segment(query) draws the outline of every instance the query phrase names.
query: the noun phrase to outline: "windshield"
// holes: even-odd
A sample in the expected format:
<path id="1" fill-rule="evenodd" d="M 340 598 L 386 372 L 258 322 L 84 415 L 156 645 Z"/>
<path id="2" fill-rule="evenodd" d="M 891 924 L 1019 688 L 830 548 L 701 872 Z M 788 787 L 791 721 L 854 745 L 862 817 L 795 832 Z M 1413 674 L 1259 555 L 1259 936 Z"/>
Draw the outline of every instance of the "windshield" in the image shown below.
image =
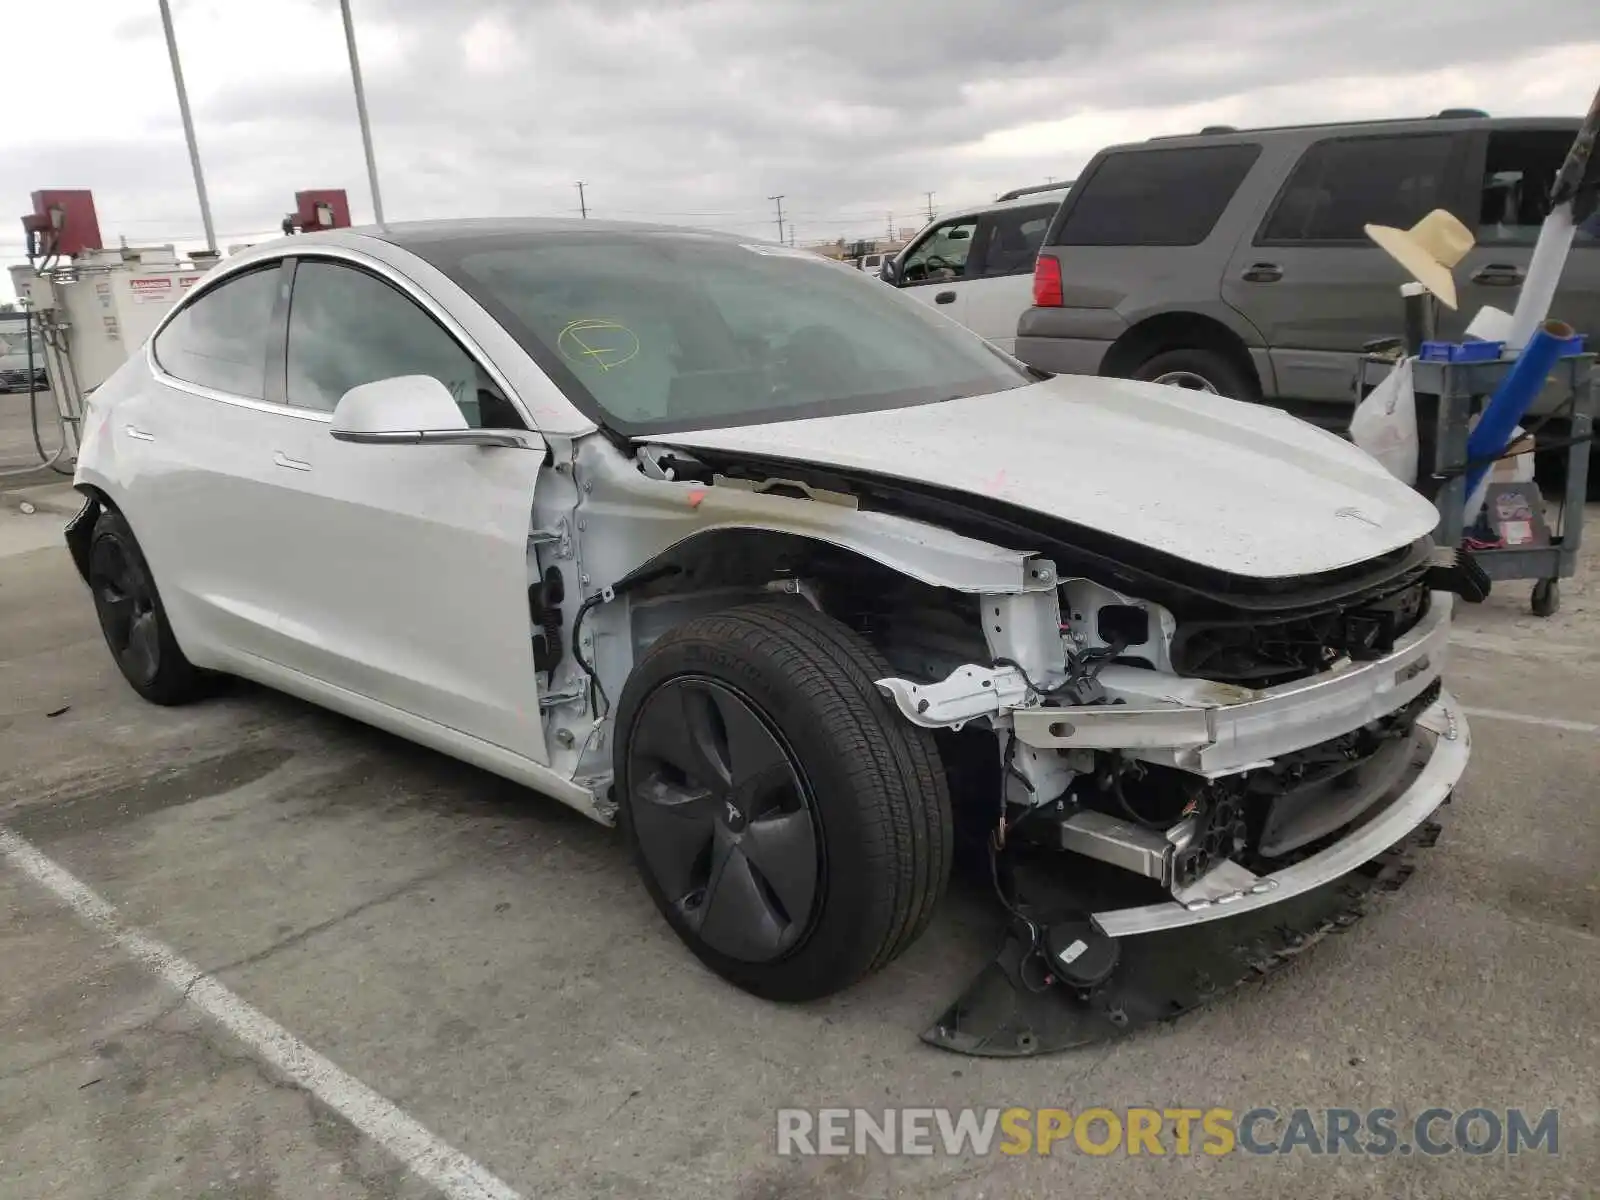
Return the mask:
<path id="1" fill-rule="evenodd" d="M 593 420 L 627 435 L 755 423 L 917 405 L 1018 387 L 1032 381 L 978 340 L 859 271 L 799 250 L 736 242 L 710 235 L 608 232 L 595 234 L 501 235 L 412 246 L 483 304 Z"/>

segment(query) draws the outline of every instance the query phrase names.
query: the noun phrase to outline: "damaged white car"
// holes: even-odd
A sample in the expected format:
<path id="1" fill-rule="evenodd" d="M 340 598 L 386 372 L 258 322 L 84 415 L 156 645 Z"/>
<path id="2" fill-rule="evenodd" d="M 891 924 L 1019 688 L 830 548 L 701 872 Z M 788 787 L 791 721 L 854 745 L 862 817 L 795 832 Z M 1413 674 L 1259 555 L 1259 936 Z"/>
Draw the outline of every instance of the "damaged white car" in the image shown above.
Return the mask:
<path id="1" fill-rule="evenodd" d="M 755 994 L 790 1001 L 828 995 L 890 962 L 924 931 L 957 860 L 970 861 L 1007 916 L 1001 954 L 924 1036 L 968 1053 L 1025 1054 L 1072 1045 L 1180 1011 L 1350 921 L 1370 887 L 1398 879 L 1467 764 L 1468 728 L 1441 681 L 1455 581 L 1429 542 L 1434 509 L 1345 442 L 1273 410 L 1151 384 L 1034 374 L 953 323 L 845 266 L 724 235 L 589 222 L 459 221 L 315 234 L 259 246 L 210 271 L 134 357 L 92 396 L 75 483 L 88 500 L 67 534 L 116 662 L 137 692 L 160 704 L 197 698 L 217 674 L 245 675 L 523 782 L 626 831 L 648 890 L 677 935 L 714 971 Z"/>

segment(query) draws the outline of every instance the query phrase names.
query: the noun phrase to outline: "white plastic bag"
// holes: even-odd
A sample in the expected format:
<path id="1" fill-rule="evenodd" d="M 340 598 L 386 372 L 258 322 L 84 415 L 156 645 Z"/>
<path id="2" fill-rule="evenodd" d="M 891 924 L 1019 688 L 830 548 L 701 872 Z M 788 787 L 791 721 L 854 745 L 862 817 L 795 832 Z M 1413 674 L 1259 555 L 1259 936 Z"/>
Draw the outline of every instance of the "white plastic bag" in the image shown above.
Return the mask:
<path id="1" fill-rule="evenodd" d="M 1350 437 L 1355 444 L 1374 458 L 1401 482 L 1414 487 L 1417 478 L 1419 443 L 1412 376 L 1413 358 L 1407 357 L 1399 362 L 1390 373 L 1356 408 L 1350 427 Z"/>

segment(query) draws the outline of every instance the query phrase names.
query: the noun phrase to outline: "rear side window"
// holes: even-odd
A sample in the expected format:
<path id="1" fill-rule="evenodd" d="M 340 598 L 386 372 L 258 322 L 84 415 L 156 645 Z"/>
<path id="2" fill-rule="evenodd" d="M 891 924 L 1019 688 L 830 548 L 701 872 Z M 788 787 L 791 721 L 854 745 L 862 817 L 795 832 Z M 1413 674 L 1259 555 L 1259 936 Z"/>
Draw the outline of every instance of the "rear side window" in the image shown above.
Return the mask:
<path id="1" fill-rule="evenodd" d="M 977 238 L 983 247 L 981 264 L 974 274 L 987 277 L 1026 273 L 1031 273 L 1048 226 L 1058 204 L 1045 205 L 997 211 L 981 219 Z"/>
<path id="2" fill-rule="evenodd" d="M 1216 146 L 1128 151 L 1107 156 L 1090 176 L 1075 186 L 1076 195 L 1053 242 L 1058 245 L 1163 246 L 1197 245 L 1207 238 L 1258 156 L 1261 148 L 1253 143 Z"/>
<path id="3" fill-rule="evenodd" d="M 212 287 L 181 309 L 154 339 L 153 350 L 157 363 L 168 374 L 180 380 L 246 398 L 261 399 L 264 393 L 267 351 L 271 321 L 281 275 L 278 263 Z"/>
<path id="4" fill-rule="evenodd" d="M 1436 207 L 1448 207 L 1454 139 L 1449 133 L 1328 139 L 1313 144 L 1303 155 L 1280 194 L 1258 240 L 1265 243 L 1350 241 L 1365 242 L 1364 225 L 1369 223 L 1407 228 Z"/>

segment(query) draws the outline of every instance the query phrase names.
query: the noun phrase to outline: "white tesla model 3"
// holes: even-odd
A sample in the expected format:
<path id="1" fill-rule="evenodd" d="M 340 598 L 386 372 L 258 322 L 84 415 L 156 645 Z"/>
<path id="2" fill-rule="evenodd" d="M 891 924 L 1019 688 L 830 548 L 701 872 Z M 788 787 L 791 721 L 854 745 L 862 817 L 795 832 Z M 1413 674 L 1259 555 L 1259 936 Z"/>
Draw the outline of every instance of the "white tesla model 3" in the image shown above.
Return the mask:
<path id="1" fill-rule="evenodd" d="M 801 252 L 716 234 L 589 222 L 459 221 L 320 233 L 255 247 L 213 269 L 91 401 L 75 483 L 88 501 L 67 536 L 117 664 L 139 694 L 162 705 L 198 698 L 217 675 L 242 675 L 435 747 L 625 827 L 650 892 L 675 931 L 712 969 L 759 995 L 789 999 L 829 994 L 890 961 L 925 928 L 964 834 L 991 860 L 1007 908 L 1028 911 L 1000 868 L 1018 846 L 1053 855 L 1094 936 L 1122 944 L 1319 894 L 1415 834 L 1449 793 L 1466 764 L 1467 727 L 1440 680 L 1452 606 L 1430 549 L 1434 510 L 1349 444 L 1271 409 L 1113 378 L 1044 377 L 872 278 Z M 1029 921 L 1020 974 L 1072 980 L 1082 1002 L 1097 994 L 1041 920 Z"/>

